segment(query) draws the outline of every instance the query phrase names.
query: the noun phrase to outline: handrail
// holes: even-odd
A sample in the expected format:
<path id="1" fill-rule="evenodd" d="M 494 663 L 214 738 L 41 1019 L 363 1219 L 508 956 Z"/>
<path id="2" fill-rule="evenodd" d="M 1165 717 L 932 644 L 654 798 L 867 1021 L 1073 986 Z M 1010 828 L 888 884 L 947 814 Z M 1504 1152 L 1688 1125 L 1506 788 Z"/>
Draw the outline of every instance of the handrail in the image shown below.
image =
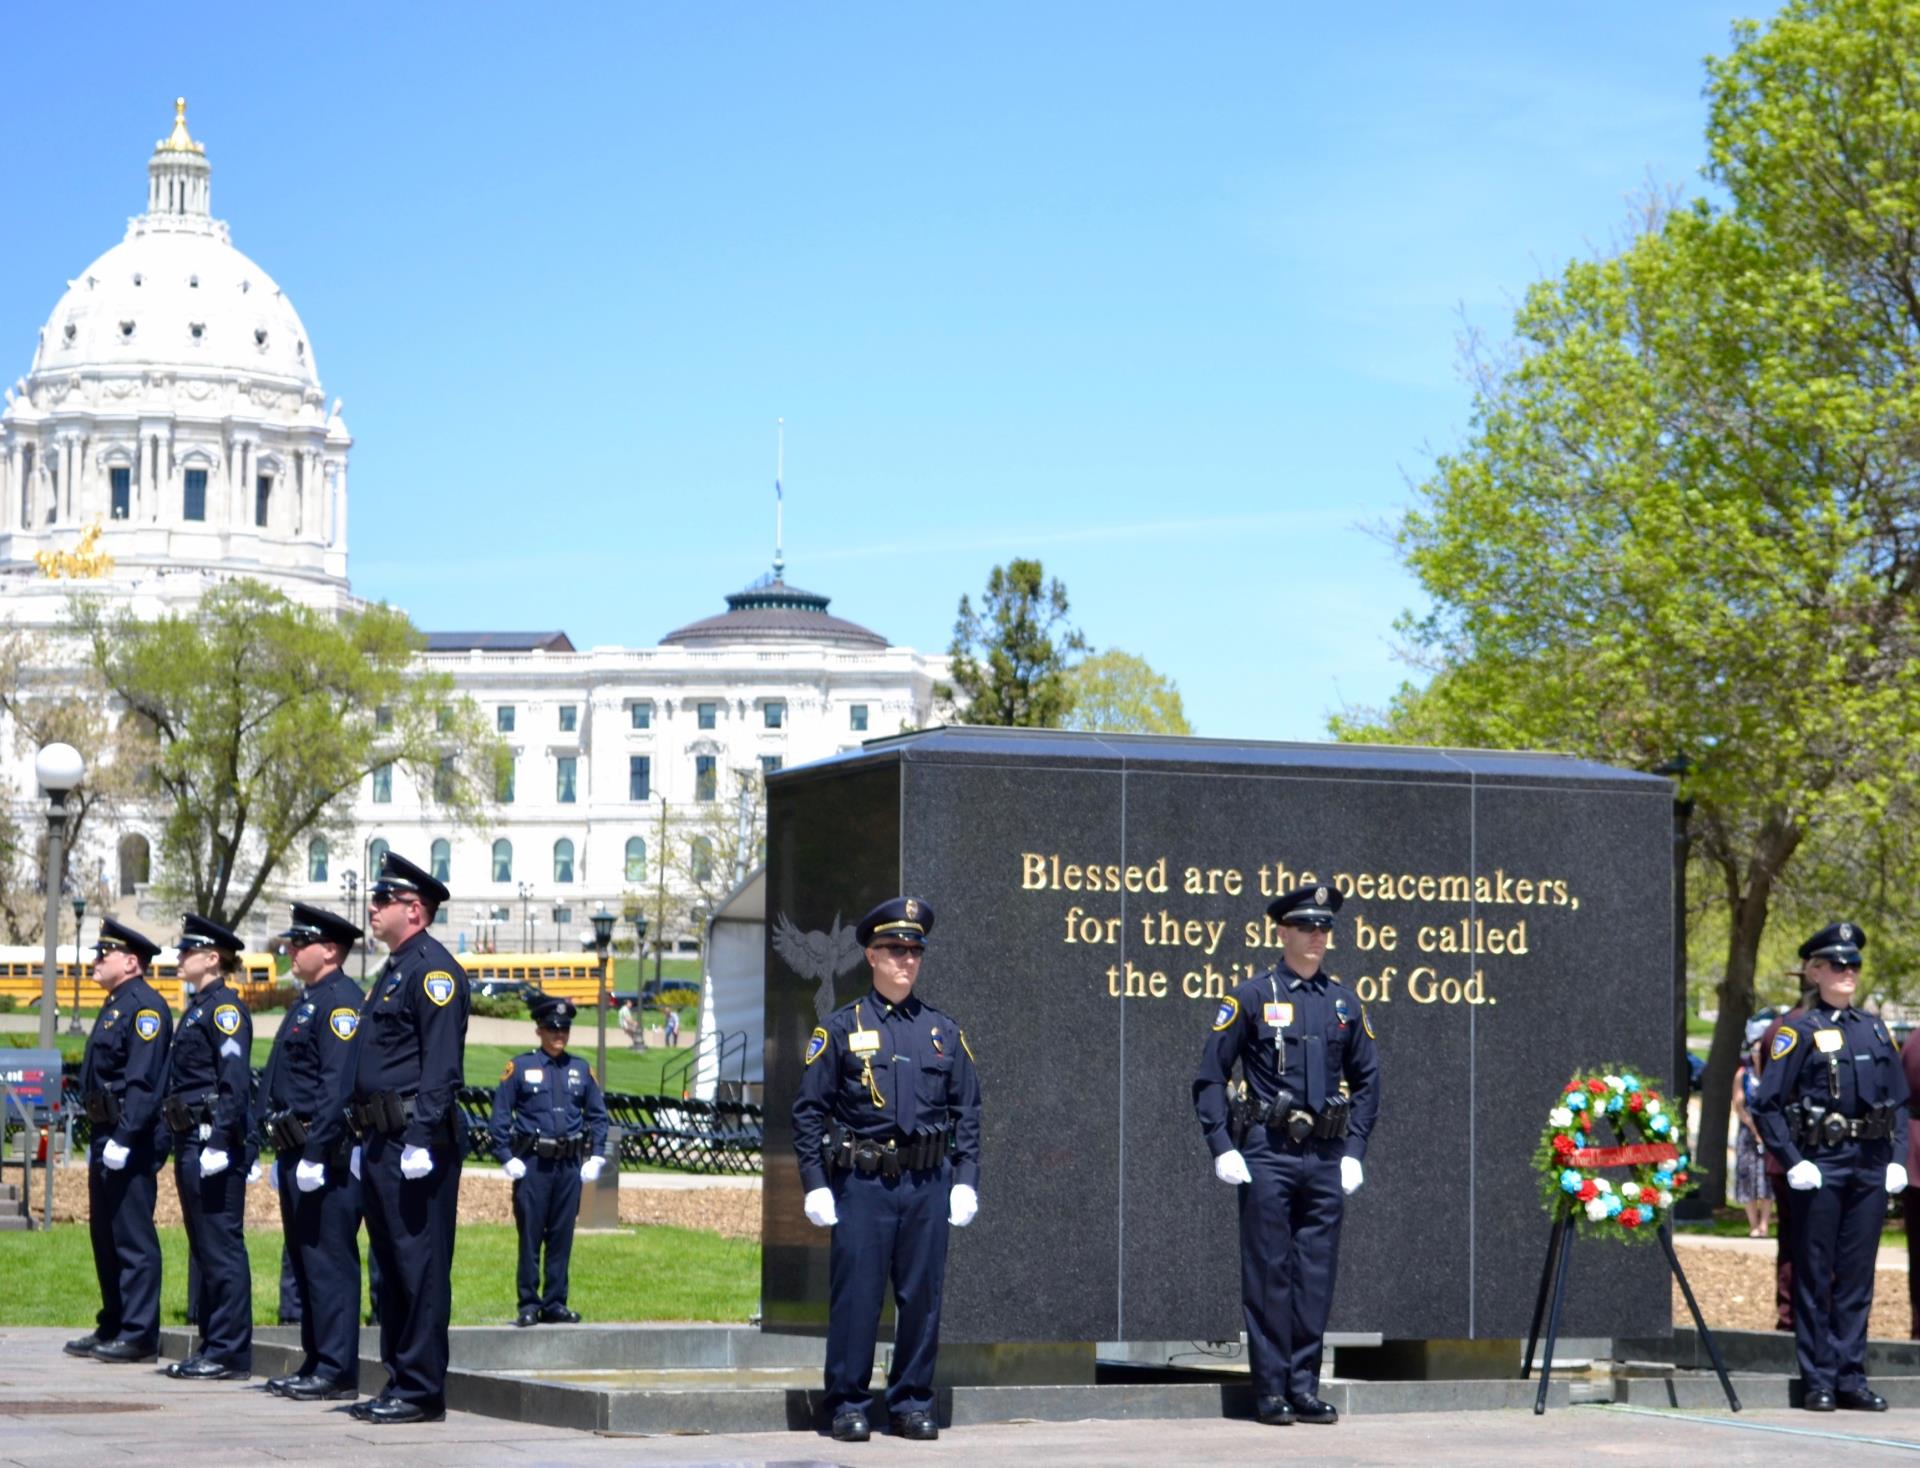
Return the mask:
<path id="1" fill-rule="evenodd" d="M 0 1091 L 4 1091 L 4 1102 L 19 1112 L 22 1121 L 21 1142 L 22 1189 L 21 1197 L 23 1210 L 29 1230 L 34 1227 L 31 1206 L 31 1193 L 32 1165 L 38 1128 L 31 1114 L 11 1083 L 0 1082 Z M 42 1229 L 46 1227 L 50 1219 L 50 1209 L 43 1209 Z M 0 1119 L 5 1117 L 5 1106 L 0 1104 Z M 46 1165 L 51 1169 L 51 1157 Z"/>

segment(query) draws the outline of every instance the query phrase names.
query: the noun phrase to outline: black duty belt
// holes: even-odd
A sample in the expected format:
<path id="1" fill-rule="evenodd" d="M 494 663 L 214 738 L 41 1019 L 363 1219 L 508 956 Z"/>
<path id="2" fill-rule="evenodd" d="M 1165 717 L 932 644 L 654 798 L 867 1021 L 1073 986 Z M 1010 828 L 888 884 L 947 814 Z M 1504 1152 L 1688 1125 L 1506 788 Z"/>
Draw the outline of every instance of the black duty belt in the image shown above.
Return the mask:
<path id="1" fill-rule="evenodd" d="M 1256 1126 L 1283 1131 L 1294 1142 L 1303 1143 L 1309 1139 L 1333 1140 L 1347 1137 L 1350 1127 L 1351 1099 L 1343 1094 L 1330 1097 L 1318 1114 L 1301 1105 L 1289 1090 L 1282 1088 L 1267 1100 L 1248 1094 L 1229 1094 L 1228 1106 L 1230 1131 L 1237 1146 L 1243 1143 L 1247 1133 Z"/>
<path id="2" fill-rule="evenodd" d="M 891 1179 L 899 1177 L 903 1172 L 931 1169 L 948 1157 L 954 1135 L 950 1129 L 919 1133 L 911 1137 L 898 1135 L 881 1138 L 862 1136 L 836 1124 L 822 1142 L 827 1166 L 838 1170 L 855 1171 L 867 1176 L 878 1175 Z"/>
<path id="3" fill-rule="evenodd" d="M 86 1093 L 84 1104 L 88 1120 L 95 1125 L 117 1126 L 121 1118 L 122 1108 L 119 1094 L 110 1090 L 96 1090 Z"/>
<path id="4" fill-rule="evenodd" d="M 513 1145 L 514 1154 L 521 1157 L 532 1156 L 542 1159 L 560 1159 L 583 1158 L 588 1155 L 588 1137 L 584 1134 L 577 1134 L 564 1138 L 541 1136 L 529 1133 L 516 1133 Z"/>
<path id="5" fill-rule="evenodd" d="M 291 1152 L 304 1148 L 309 1132 L 309 1123 L 289 1110 L 270 1115 L 265 1119 L 264 1126 L 268 1138 L 277 1152 Z"/>
<path id="6" fill-rule="evenodd" d="M 396 1135 L 404 1131 L 411 1122 L 415 1111 L 415 1098 L 413 1094 L 403 1095 L 397 1091 L 387 1090 L 375 1093 L 364 1101 L 350 1103 L 347 1114 L 358 1134 L 363 1137 L 376 1132 L 386 1135 Z"/>
<path id="7" fill-rule="evenodd" d="M 1864 1117 L 1848 1117 L 1806 1099 L 1786 1106 L 1785 1116 L 1794 1139 L 1802 1148 L 1839 1146 L 1849 1141 L 1871 1141 L 1891 1138 L 1895 1129 L 1892 1104 L 1875 1105 Z"/>
<path id="8" fill-rule="evenodd" d="M 174 1093 L 163 1098 L 161 1105 L 163 1117 L 170 1131 L 177 1135 L 186 1134 L 212 1122 L 213 1111 L 207 1093 L 200 1093 L 189 1098 L 186 1093 Z"/>

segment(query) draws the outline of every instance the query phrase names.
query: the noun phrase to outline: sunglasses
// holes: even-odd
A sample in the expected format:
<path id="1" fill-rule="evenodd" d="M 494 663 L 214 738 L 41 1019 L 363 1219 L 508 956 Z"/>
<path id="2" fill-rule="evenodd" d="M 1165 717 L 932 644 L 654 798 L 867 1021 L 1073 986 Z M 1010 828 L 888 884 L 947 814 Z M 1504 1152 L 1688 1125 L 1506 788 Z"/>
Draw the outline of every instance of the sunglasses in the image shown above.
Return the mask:
<path id="1" fill-rule="evenodd" d="M 1290 921 L 1284 925 L 1300 932 L 1310 932 L 1331 933 L 1333 926 L 1332 922 L 1314 921 Z"/>
<path id="2" fill-rule="evenodd" d="M 924 949 L 915 946 L 896 944 L 881 944 L 876 946 L 880 952 L 897 956 L 919 958 L 924 955 Z"/>
<path id="3" fill-rule="evenodd" d="M 374 910 L 382 910 L 388 907 L 411 901 L 417 901 L 417 894 L 409 893 L 376 893 L 369 898 L 369 907 Z"/>

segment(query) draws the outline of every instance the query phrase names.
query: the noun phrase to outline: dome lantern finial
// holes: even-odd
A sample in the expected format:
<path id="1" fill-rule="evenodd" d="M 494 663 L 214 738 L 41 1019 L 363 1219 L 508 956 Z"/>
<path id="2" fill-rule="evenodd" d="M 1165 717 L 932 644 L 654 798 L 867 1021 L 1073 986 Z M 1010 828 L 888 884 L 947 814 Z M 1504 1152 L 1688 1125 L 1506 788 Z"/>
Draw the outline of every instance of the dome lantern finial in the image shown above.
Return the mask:
<path id="1" fill-rule="evenodd" d="M 147 220 L 164 228 L 206 228 L 210 219 L 210 169 L 203 144 L 192 139 L 186 127 L 186 99 L 176 97 L 174 126 L 169 136 L 157 142 L 149 164 L 149 194 Z"/>
<path id="2" fill-rule="evenodd" d="M 169 136 L 156 144 L 156 152 L 180 152 L 204 155 L 204 146 L 191 138 L 188 132 L 185 119 L 186 99 L 180 96 L 175 103 L 175 118 L 173 128 Z"/>

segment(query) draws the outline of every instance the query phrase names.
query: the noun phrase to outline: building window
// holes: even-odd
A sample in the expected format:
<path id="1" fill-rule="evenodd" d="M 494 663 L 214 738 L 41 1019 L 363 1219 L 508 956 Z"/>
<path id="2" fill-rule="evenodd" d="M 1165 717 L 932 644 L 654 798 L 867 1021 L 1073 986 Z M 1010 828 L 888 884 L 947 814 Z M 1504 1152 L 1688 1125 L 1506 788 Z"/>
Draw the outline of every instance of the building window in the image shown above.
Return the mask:
<path id="1" fill-rule="evenodd" d="M 631 728 L 638 730 L 645 730 L 651 727 L 653 705 L 649 702 L 635 702 L 630 709 Z"/>
<path id="2" fill-rule="evenodd" d="M 784 701 L 769 701 L 763 705 L 763 713 L 764 727 L 771 729 L 780 729 L 784 727 L 784 719 L 786 708 Z"/>
<path id="3" fill-rule="evenodd" d="M 263 528 L 269 525 L 272 492 L 274 481 L 271 475 L 261 475 L 256 478 L 255 493 L 255 525 Z"/>
<path id="4" fill-rule="evenodd" d="M 697 725 L 699 729 L 710 730 L 716 728 L 718 704 L 714 702 L 699 702 L 696 707 L 697 717 Z"/>
<path id="5" fill-rule="evenodd" d="M 552 922 L 557 927 L 563 927 L 571 924 L 573 920 L 571 908 L 567 906 L 556 906 L 551 909 Z"/>
<path id="6" fill-rule="evenodd" d="M 495 841 L 492 847 L 492 880 L 497 883 L 510 882 L 514 879 L 512 864 L 513 855 L 511 842 L 503 838 Z"/>
<path id="7" fill-rule="evenodd" d="M 625 849 L 625 881 L 635 883 L 645 881 L 647 874 L 647 847 L 644 838 L 637 836 L 628 839 Z"/>
<path id="8" fill-rule="evenodd" d="M 695 799 L 699 802 L 713 802 L 717 796 L 716 756 L 703 755 L 696 757 L 696 774 Z"/>
<path id="9" fill-rule="evenodd" d="M 515 732 L 515 707 L 511 705 L 502 705 L 497 708 L 496 715 L 496 724 L 498 732 L 505 733 Z"/>
<path id="10" fill-rule="evenodd" d="M 433 840 L 430 850 L 429 872 L 435 879 L 444 883 L 450 882 L 450 843 L 445 837 Z"/>
<path id="11" fill-rule="evenodd" d="M 559 710 L 559 729 L 563 732 L 577 732 L 578 716 L 578 705 L 560 705 Z"/>
<path id="12" fill-rule="evenodd" d="M 441 732 L 446 732 L 452 729 L 454 722 L 454 709 L 450 706 L 445 704 L 436 707 L 436 731 Z"/>
<path id="13" fill-rule="evenodd" d="M 326 883 L 329 879 L 329 847 L 325 838 L 317 837 L 309 843 L 308 858 L 308 880 L 312 883 Z"/>
<path id="14" fill-rule="evenodd" d="M 389 731 L 393 726 L 393 712 L 391 706 L 377 706 L 375 711 L 374 724 L 376 731 Z"/>
<path id="15" fill-rule="evenodd" d="M 560 803 L 576 803 L 576 778 L 577 758 L 572 756 L 561 756 L 556 759 L 556 800 Z"/>
<path id="16" fill-rule="evenodd" d="M 849 726 L 852 731 L 864 732 L 868 730 L 868 704 L 854 704 L 849 706 Z"/>
<path id="17" fill-rule="evenodd" d="M 131 512 L 131 471 L 129 467 L 112 467 L 109 472 L 111 500 L 111 518 L 118 520 L 130 519 Z"/>
<path id="18" fill-rule="evenodd" d="M 433 797 L 436 802 L 447 803 L 453 801 L 455 785 L 455 764 L 453 755 L 442 755 L 437 759 L 433 783 Z"/>
<path id="19" fill-rule="evenodd" d="M 644 801 L 650 799 L 650 756 L 629 756 L 629 799 L 636 801 Z"/>
<path id="20" fill-rule="evenodd" d="M 183 518 L 193 521 L 204 521 L 206 517 L 206 495 L 207 471 L 203 469 L 186 469 L 184 477 L 185 484 L 184 495 Z"/>
<path id="21" fill-rule="evenodd" d="M 763 777 L 780 770 L 783 766 L 783 757 L 779 755 L 761 755 L 759 759 L 760 767 Z"/>
<path id="22" fill-rule="evenodd" d="M 383 839 L 375 838 L 368 846 L 368 861 L 369 883 L 378 879 L 385 857 L 390 849 L 389 843 Z"/>
<path id="23" fill-rule="evenodd" d="M 121 839 L 118 845 L 119 879 L 119 895 L 134 896 L 138 887 L 147 884 L 150 879 L 150 845 L 146 837 L 136 834 L 129 834 Z"/>
<path id="24" fill-rule="evenodd" d="M 574 845 L 570 839 L 561 838 L 555 842 L 553 849 L 553 862 L 554 880 L 556 884 L 571 884 L 574 879 Z"/>
<path id="25" fill-rule="evenodd" d="M 711 840 L 704 836 L 693 838 L 691 845 L 691 872 L 693 880 L 697 883 L 703 883 L 711 880 L 713 868 L 713 848 Z"/>
<path id="26" fill-rule="evenodd" d="M 496 789 L 496 800 L 500 803 L 513 803 L 515 795 L 516 760 L 510 755 L 500 761 L 497 768 Z"/>
<path id="27" fill-rule="evenodd" d="M 393 766 L 389 763 L 376 767 L 372 773 L 372 799 L 374 803 L 392 803 L 392 784 Z"/>

